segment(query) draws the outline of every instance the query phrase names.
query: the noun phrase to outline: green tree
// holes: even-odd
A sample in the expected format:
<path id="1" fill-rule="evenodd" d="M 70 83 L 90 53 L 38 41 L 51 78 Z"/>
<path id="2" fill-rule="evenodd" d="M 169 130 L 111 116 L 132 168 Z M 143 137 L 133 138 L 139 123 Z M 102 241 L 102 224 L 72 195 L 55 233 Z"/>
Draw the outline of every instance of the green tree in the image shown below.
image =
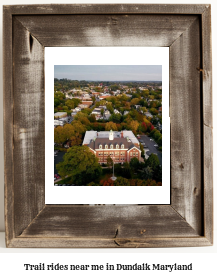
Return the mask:
<path id="1" fill-rule="evenodd" d="M 143 168 L 141 172 L 141 177 L 144 179 L 152 179 L 153 175 L 153 171 L 151 167 L 150 166 L 146 166 L 148 167 Z"/>
<path id="2" fill-rule="evenodd" d="M 69 176 L 71 176 L 73 182 L 76 182 L 76 184 L 85 185 L 90 182 L 97 178 L 101 175 L 102 171 L 101 167 L 98 162 L 98 158 L 92 153 L 91 152 L 87 146 L 74 146 L 70 148 L 69 148 L 67 152 L 64 156 L 63 158 L 63 162 L 58 163 L 56 167 L 58 171 L 62 177 Z"/>
<path id="3" fill-rule="evenodd" d="M 123 170 L 122 168 L 123 176 L 127 178 L 131 178 L 132 176 L 132 170 L 128 162 L 125 162 L 123 165 Z"/>
<path id="4" fill-rule="evenodd" d="M 147 160 L 146 161 L 145 166 L 148 167 L 148 166 L 152 168 L 154 172 L 156 170 L 160 163 L 159 162 L 158 156 L 154 154 L 151 154 Z"/>
<path id="5" fill-rule="evenodd" d="M 138 159 L 139 158 L 133 157 L 130 161 L 130 167 L 135 171 L 137 171 L 139 169 L 140 163 Z"/>
<path id="6" fill-rule="evenodd" d="M 150 110 L 149 110 L 152 115 L 157 115 L 158 114 L 158 110 L 155 108 L 150 108 Z"/>

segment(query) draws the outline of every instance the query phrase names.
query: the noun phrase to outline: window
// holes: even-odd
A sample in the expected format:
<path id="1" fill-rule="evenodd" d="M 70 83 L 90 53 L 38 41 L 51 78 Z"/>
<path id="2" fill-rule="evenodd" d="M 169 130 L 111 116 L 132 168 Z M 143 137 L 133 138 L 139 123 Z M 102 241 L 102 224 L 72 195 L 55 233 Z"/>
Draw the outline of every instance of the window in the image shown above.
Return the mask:
<path id="1" fill-rule="evenodd" d="M 121 152 L 121 156 L 124 156 L 125 155 L 124 152 Z"/>
<path id="2" fill-rule="evenodd" d="M 119 156 L 119 152 L 115 152 L 115 156 Z"/>
<path id="3" fill-rule="evenodd" d="M 110 149 L 113 149 L 113 144 L 111 144 L 110 147 Z"/>
<path id="4" fill-rule="evenodd" d="M 113 156 L 113 152 L 110 152 L 110 156 L 112 157 Z"/>
<path id="5" fill-rule="evenodd" d="M 105 148 L 106 149 L 108 149 L 108 145 L 106 143 Z"/>
<path id="6" fill-rule="evenodd" d="M 104 152 L 104 156 L 108 156 L 108 152 Z"/>
<path id="7" fill-rule="evenodd" d="M 132 152 L 131 151 L 130 156 L 132 156 Z"/>
<path id="8" fill-rule="evenodd" d="M 136 152 L 136 156 L 138 156 L 138 152 Z"/>
<path id="9" fill-rule="evenodd" d="M 122 143 L 121 148 L 124 149 L 124 144 L 123 145 Z"/>
<path id="10" fill-rule="evenodd" d="M 99 145 L 99 148 L 102 149 L 102 145 Z"/>
<path id="11" fill-rule="evenodd" d="M 135 156 L 135 152 L 133 152 L 133 156 Z"/>
<path id="12" fill-rule="evenodd" d="M 119 145 L 117 143 L 116 148 L 117 149 L 119 149 Z"/>

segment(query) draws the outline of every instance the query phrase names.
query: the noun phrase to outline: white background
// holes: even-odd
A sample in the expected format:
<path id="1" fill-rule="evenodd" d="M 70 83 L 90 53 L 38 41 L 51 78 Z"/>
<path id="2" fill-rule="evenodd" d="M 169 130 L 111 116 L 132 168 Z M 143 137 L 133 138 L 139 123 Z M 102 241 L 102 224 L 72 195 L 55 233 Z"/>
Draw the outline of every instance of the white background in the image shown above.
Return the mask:
<path id="1" fill-rule="evenodd" d="M 76 260 L 83 264 L 91 258 L 96 262 L 113 262 L 118 263 L 120 259 L 132 264 L 137 261 L 143 260 L 150 263 L 181 263 L 183 262 L 188 263 L 195 262 L 193 271 L 184 273 L 185 277 L 208 277 L 212 278 L 217 276 L 216 266 L 217 246 L 215 242 L 213 247 L 186 248 L 140 249 L 6 249 L 4 241 L 4 233 L 0 233 L 0 272 L 3 277 L 10 277 L 11 274 L 15 277 L 36 277 L 50 277 L 41 273 L 23 274 L 23 263 L 35 263 L 45 262 L 49 263 L 54 262 L 67 263 L 70 259 L 70 263 Z M 217 40 L 216 36 L 217 32 L 217 3 L 215 0 L 177 1 L 169 1 L 155 0 L 141 1 L 137 0 L 136 3 L 183 4 L 212 4 L 212 32 L 213 36 L 212 40 L 213 58 L 213 107 L 215 108 L 217 104 L 217 97 L 216 93 L 217 87 L 217 80 L 215 77 L 217 73 Z M 0 230 L 4 232 L 4 181 L 3 152 L 3 112 L 2 113 L 2 121 L 0 121 L 0 134 L 1 138 L 0 151 L 1 155 L 0 164 Z M 162 272 L 153 275 L 145 273 L 127 272 L 121 272 L 121 276 L 148 277 L 174 277 L 183 277 L 183 272 L 179 273 L 169 273 L 160 271 Z M 31 1 L 25 0 L 19 1 L 5 0 L 0 2 L 2 5 L 23 4 L 41 4 L 50 3 L 51 1 Z M 108 1 L 110 0 L 102 1 L 90 0 L 80 1 L 64 0 L 64 3 L 131 3 L 134 1 Z M 3 111 L 2 62 L 0 65 L 0 111 Z M 216 144 L 214 144 L 214 197 L 216 202 L 216 169 Z M 213 109 L 214 131 L 214 142 L 216 141 L 217 133 L 216 125 L 217 123 L 217 109 Z M 216 242 L 217 232 L 216 234 L 217 226 L 217 211 L 215 206 L 215 216 L 214 229 Z M 53 273 L 49 276 L 56 277 L 60 277 L 60 272 Z M 96 273 L 87 272 L 89 277 L 96 277 Z M 2 40 L 0 46 L 1 58 L 2 56 Z M 71 273 L 69 277 L 80 277 Z M 53 3 L 59 3 L 62 1 L 52 0 Z M 61 273 L 61 277 L 68 277 L 63 273 Z M 0 14 L 0 22 L 2 22 L 2 14 Z M 1 37 L 2 39 L 2 28 L 0 28 Z M 109 277 L 112 275 L 109 272 Z M 47 253 L 54 253 L 53 255 Z"/>
<path id="2" fill-rule="evenodd" d="M 45 203 L 48 204 L 170 204 L 170 129 L 169 106 L 169 47 L 105 47 L 46 47 L 45 50 L 45 138 Z M 49 142 L 54 142 L 53 119 L 53 115 L 54 99 L 52 99 L 54 84 L 54 65 L 162 65 L 162 89 L 163 87 L 162 102 L 163 109 L 162 116 L 163 121 L 162 160 L 162 186 L 150 186 L 152 187 L 138 186 L 129 187 L 115 186 L 91 186 L 82 186 L 64 187 L 54 186 L 53 181 L 54 170 L 53 145 Z"/>

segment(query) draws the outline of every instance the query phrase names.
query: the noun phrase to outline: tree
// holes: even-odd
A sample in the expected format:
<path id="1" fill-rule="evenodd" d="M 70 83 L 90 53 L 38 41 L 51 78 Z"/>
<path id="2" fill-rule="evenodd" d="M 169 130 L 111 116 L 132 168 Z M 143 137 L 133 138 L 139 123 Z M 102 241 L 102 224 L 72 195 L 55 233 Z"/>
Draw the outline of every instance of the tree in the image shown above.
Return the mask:
<path id="1" fill-rule="evenodd" d="M 63 162 L 58 163 L 56 167 L 58 171 L 62 177 L 69 176 L 73 177 L 72 178 L 73 182 L 84 185 L 88 182 L 88 183 L 99 177 L 102 172 L 101 166 L 100 166 L 98 162 L 98 158 L 92 153 L 91 152 L 87 146 L 74 146 L 70 148 L 69 148 L 66 154 L 65 154 L 63 158 Z"/>
<path id="2" fill-rule="evenodd" d="M 105 130 L 107 131 L 114 130 L 112 131 L 117 131 L 118 130 L 117 127 L 116 123 L 109 121 L 111 122 L 107 122 L 105 125 Z"/>
<path id="3" fill-rule="evenodd" d="M 71 125 L 73 126 L 75 132 L 80 134 L 83 135 L 85 133 L 86 129 L 86 127 L 79 121 L 74 121 L 76 120 L 72 121 Z"/>
<path id="4" fill-rule="evenodd" d="M 113 163 L 113 161 L 111 157 L 109 155 L 107 158 L 107 166 L 111 169 L 112 169 Z"/>
<path id="5" fill-rule="evenodd" d="M 130 160 L 130 166 L 134 171 L 138 170 L 140 162 L 139 162 L 138 158 L 134 157 Z"/>
<path id="6" fill-rule="evenodd" d="M 130 103 L 131 103 L 132 106 L 137 105 L 139 103 L 140 99 L 138 98 L 133 98 Z"/>
<path id="7" fill-rule="evenodd" d="M 150 108 L 150 110 L 149 110 L 152 115 L 157 115 L 158 114 L 158 110 L 155 108 Z"/>
<path id="8" fill-rule="evenodd" d="M 114 111 L 114 109 L 111 102 L 109 102 L 106 106 L 110 113 L 112 114 Z"/>
<path id="9" fill-rule="evenodd" d="M 141 157 L 145 158 L 145 153 L 143 145 L 140 143 L 141 155 Z"/>
<path id="10" fill-rule="evenodd" d="M 94 122 L 96 122 L 96 118 L 94 114 L 91 114 L 89 117 L 89 121 L 93 123 Z"/>
<path id="11" fill-rule="evenodd" d="M 114 182 L 114 186 L 130 186 L 130 183 L 128 179 L 122 177 L 118 177 Z"/>
<path id="12" fill-rule="evenodd" d="M 122 120 L 122 115 L 118 113 L 117 114 L 113 113 L 109 119 L 111 121 L 115 122 L 116 123 L 120 123 Z"/>
<path id="13" fill-rule="evenodd" d="M 54 131 L 54 142 L 60 145 L 62 145 L 66 140 L 65 136 L 63 132 L 63 127 L 61 126 L 59 126 L 55 128 Z"/>
<path id="14" fill-rule="evenodd" d="M 130 128 L 135 132 L 136 132 L 139 126 L 139 125 L 138 121 L 131 121 L 130 124 Z"/>
<path id="15" fill-rule="evenodd" d="M 151 167 L 150 166 L 146 166 L 148 167 L 143 168 L 141 172 L 141 177 L 144 179 L 152 179 L 153 175 L 153 171 Z"/>
<path id="16" fill-rule="evenodd" d="M 161 165 L 158 165 L 155 169 L 154 174 L 153 172 L 153 177 L 156 181 L 161 182 L 162 182 L 162 169 Z"/>
<path id="17" fill-rule="evenodd" d="M 131 178 L 132 176 L 132 170 L 128 162 L 125 162 L 123 165 L 123 170 L 122 168 L 123 176 L 127 178 Z"/>
<path id="18" fill-rule="evenodd" d="M 159 162 L 158 156 L 154 154 L 151 154 L 147 160 L 145 164 L 146 167 L 148 167 L 148 166 L 152 168 L 154 172 L 156 170 L 160 163 Z"/>

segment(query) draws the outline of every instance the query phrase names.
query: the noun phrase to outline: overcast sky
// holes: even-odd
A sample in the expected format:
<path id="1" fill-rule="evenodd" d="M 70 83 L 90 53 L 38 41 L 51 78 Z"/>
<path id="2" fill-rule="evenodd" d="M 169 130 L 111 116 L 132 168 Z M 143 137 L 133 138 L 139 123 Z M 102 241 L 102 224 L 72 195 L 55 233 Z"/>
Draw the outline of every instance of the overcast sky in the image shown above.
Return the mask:
<path id="1" fill-rule="evenodd" d="M 160 65 L 107 65 L 54 65 L 54 77 L 59 79 L 64 78 L 75 80 L 82 80 L 103 81 L 129 81 L 127 80 L 136 81 L 162 81 L 162 66 Z"/>

